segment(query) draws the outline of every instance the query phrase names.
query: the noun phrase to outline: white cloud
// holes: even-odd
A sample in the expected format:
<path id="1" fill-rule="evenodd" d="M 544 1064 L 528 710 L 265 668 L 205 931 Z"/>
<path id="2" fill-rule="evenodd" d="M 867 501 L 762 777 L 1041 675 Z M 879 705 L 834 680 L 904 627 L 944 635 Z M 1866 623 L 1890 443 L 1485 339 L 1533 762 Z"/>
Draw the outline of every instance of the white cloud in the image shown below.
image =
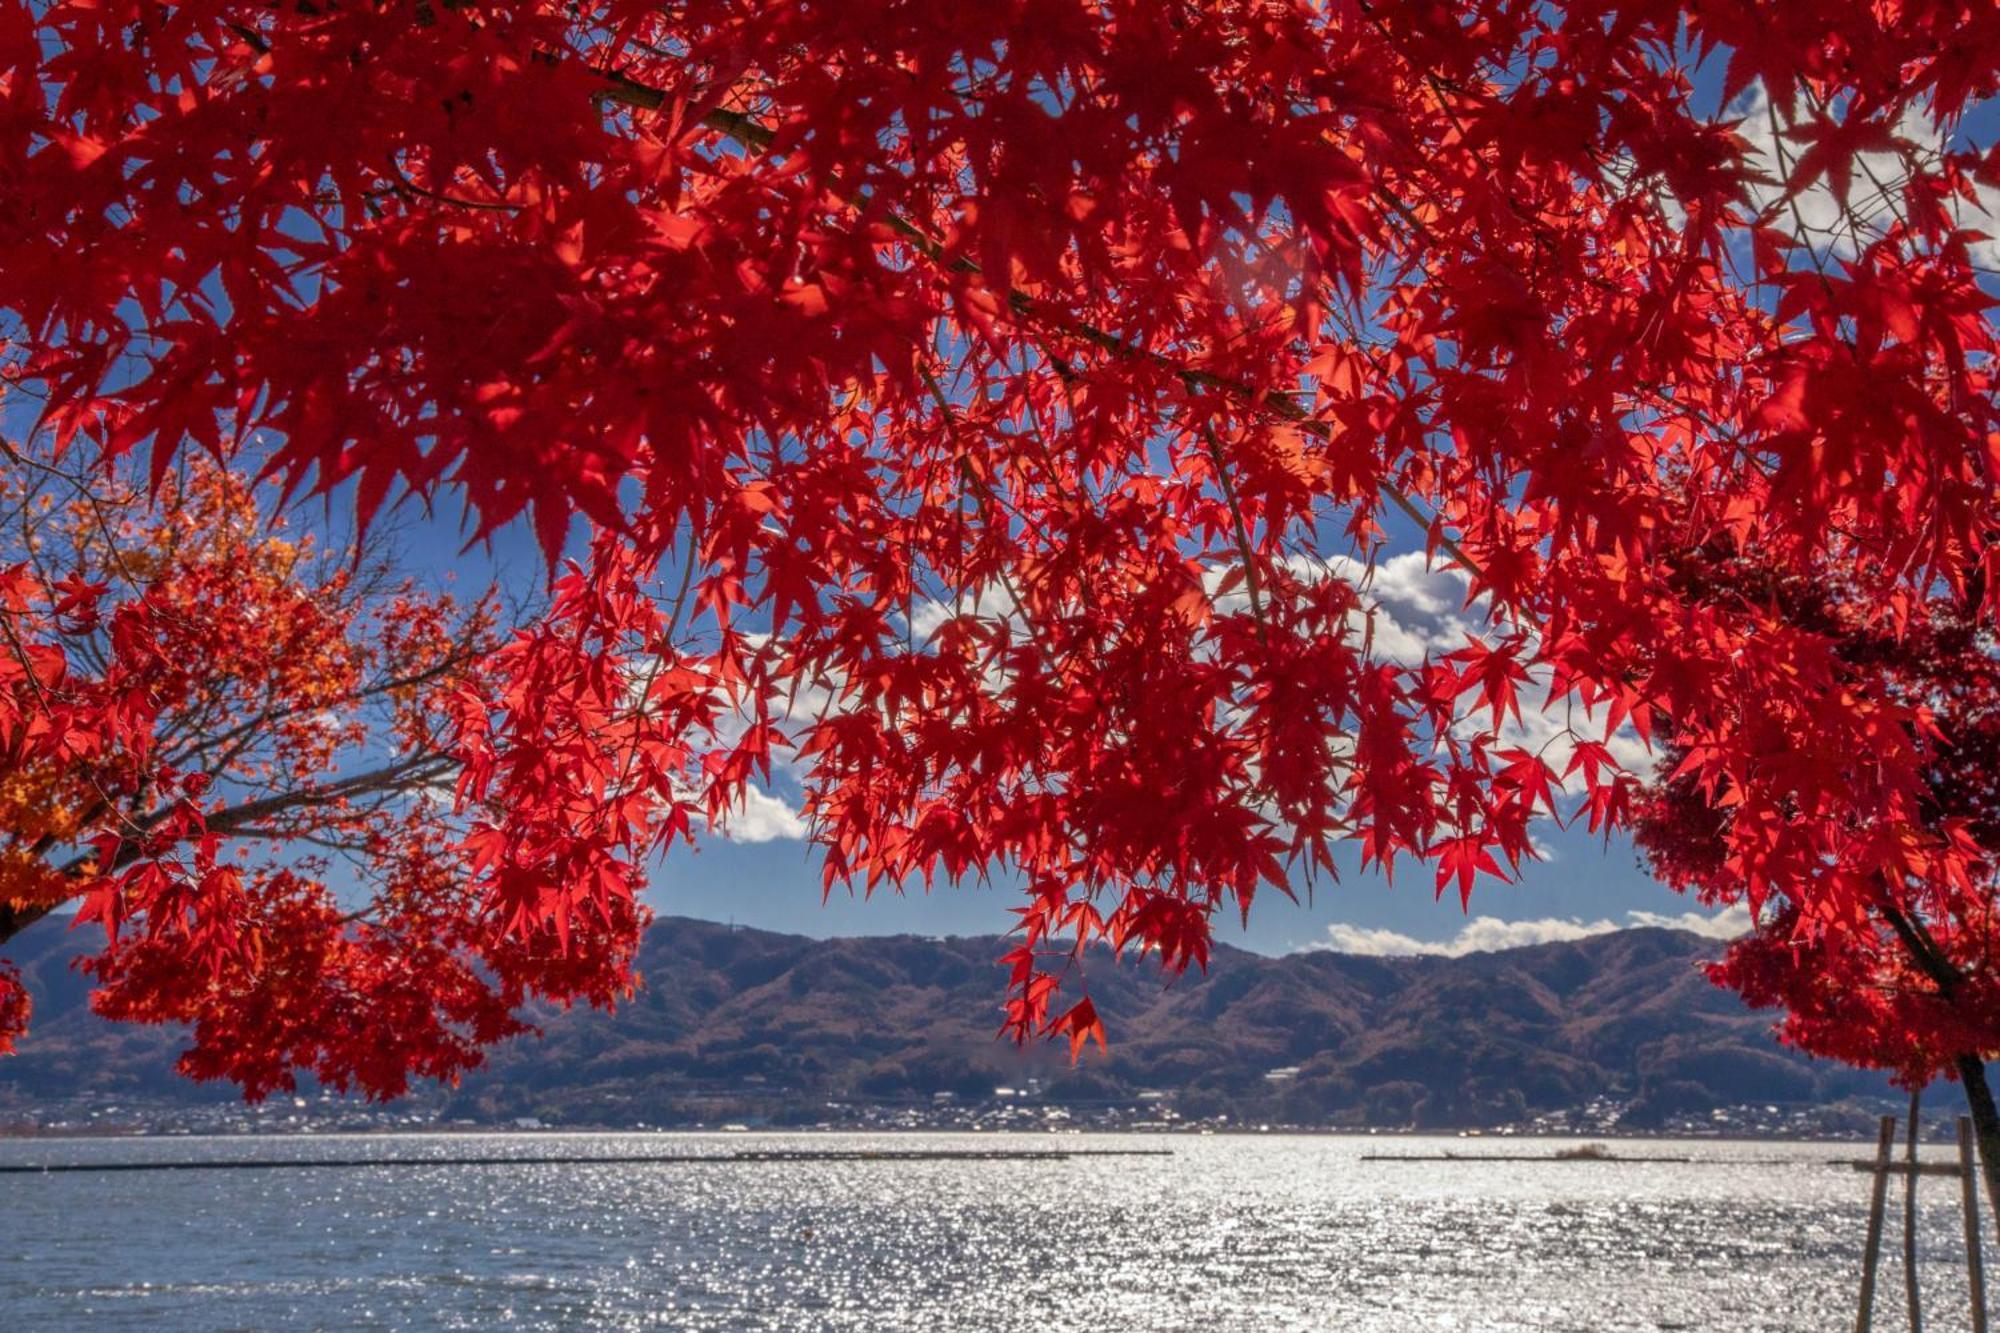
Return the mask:
<path id="1" fill-rule="evenodd" d="M 1415 667 L 1424 661 L 1465 646 L 1465 635 L 1455 627 L 1439 633 L 1405 625 L 1386 609 L 1378 605 L 1356 619 L 1355 632 L 1365 637 L 1371 657 L 1406 667 Z"/>
<path id="2" fill-rule="evenodd" d="M 1294 573 L 1307 579 L 1331 575 L 1348 580 L 1370 597 L 1369 609 L 1355 620 L 1355 632 L 1368 633 L 1374 658 L 1410 668 L 1465 647 L 1469 641 L 1493 639 L 1497 630 L 1487 619 L 1484 598 L 1467 606 L 1468 577 L 1457 565 L 1435 561 L 1423 551 L 1408 551 L 1378 559 L 1372 566 L 1349 556 L 1295 557 L 1289 562 Z M 1560 773 L 1567 768 L 1577 740 L 1603 740 L 1613 760 L 1628 772 L 1642 773 L 1652 764 L 1652 754 L 1628 722 L 1606 735 L 1603 708 L 1587 710 L 1567 699 L 1550 704 L 1548 668 L 1530 668 L 1530 679 L 1520 687 L 1520 719 L 1509 715 L 1501 729 L 1501 744 L 1541 755 Z M 1469 738 L 1491 724 L 1484 715 L 1464 717 L 1459 733 Z M 1559 783 L 1572 796 L 1584 789 L 1581 773 Z"/>
<path id="3" fill-rule="evenodd" d="M 1350 622 L 1356 636 L 1365 636 L 1373 659 L 1410 667 L 1466 646 L 1468 639 L 1478 634 L 1473 622 L 1461 615 L 1468 585 L 1466 575 L 1455 566 L 1434 563 L 1423 551 L 1407 551 L 1368 562 L 1344 555 L 1288 557 L 1286 564 L 1293 575 L 1308 582 L 1331 577 L 1349 582 L 1364 595 L 1365 607 Z M 1240 591 L 1216 602 L 1218 610 L 1234 609 L 1231 603 L 1242 596 Z"/>
<path id="4" fill-rule="evenodd" d="M 1867 152 L 1857 155 L 1846 210 L 1824 176 L 1783 206 L 1774 219 L 1774 226 L 1791 233 L 1820 253 L 1851 254 L 1855 247 L 1844 216 L 1850 210 L 1861 226 L 1863 242 L 1872 240 L 1892 224 L 1902 205 L 1901 192 L 1907 180 L 1906 164 L 1898 152 Z M 1772 183 L 1749 186 L 1748 194 L 1760 211 L 1783 198 L 1787 163 L 1795 165 L 1808 145 L 1777 137 L 1789 128 L 1774 118 L 1765 87 L 1756 81 L 1725 110 L 1726 118 L 1741 121 L 1736 130 L 1751 147 L 1747 165 L 1771 178 Z M 1914 146 L 1918 160 L 1930 160 L 1946 147 L 1946 130 L 1915 104 L 1905 111 L 1894 131 Z M 2000 190 L 1979 185 L 1976 201 L 1952 201 L 1959 226 L 2000 237 Z M 1972 246 L 1975 262 L 1990 267 L 2000 264 L 2000 239 L 1990 239 Z"/>
<path id="5" fill-rule="evenodd" d="M 1429 616 L 1440 616 L 1461 610 L 1468 585 L 1466 574 L 1455 565 L 1435 565 L 1425 552 L 1408 551 L 1378 561 L 1366 582 L 1367 589 L 1384 602 Z"/>
<path id="6" fill-rule="evenodd" d="M 1350 628 L 1357 637 L 1366 636 L 1369 654 L 1376 660 L 1410 668 L 1461 649 L 1471 642 L 1496 640 L 1502 630 L 1489 619 L 1486 599 L 1468 600 L 1469 578 L 1459 566 L 1413 550 L 1379 557 L 1372 563 L 1347 555 L 1292 554 L 1284 561 L 1293 575 L 1308 582 L 1332 577 L 1348 582 L 1363 594 L 1365 609 L 1354 614 Z M 1499 727 L 1500 746 L 1539 755 L 1559 774 L 1554 785 L 1566 796 L 1580 801 L 1586 785 L 1584 772 L 1567 772 L 1579 741 L 1602 741 L 1612 761 L 1628 773 L 1645 774 L 1656 758 L 1627 719 L 1607 735 L 1605 706 L 1585 710 L 1574 698 L 1550 700 L 1550 669 L 1531 666 L 1519 689 L 1520 718 L 1510 712 Z M 1219 565 L 1208 572 L 1209 589 L 1218 611 L 1240 610 L 1249 604 L 1241 587 L 1225 596 L 1215 596 L 1227 569 Z M 1455 731 L 1467 740 L 1491 728 L 1492 719 L 1484 713 L 1461 713 Z"/>
<path id="7" fill-rule="evenodd" d="M 926 642 L 949 620 L 962 615 L 984 620 L 1002 620 L 1020 624 L 1022 620 L 1018 607 L 1007 587 L 997 584 L 989 584 L 979 588 L 951 603 L 925 598 L 918 601 L 911 611 L 910 624 L 914 638 Z"/>
<path id="8" fill-rule="evenodd" d="M 1656 927 L 1686 931 L 1717 939 L 1732 939 L 1747 932 L 1752 925 L 1748 905 L 1736 904 L 1714 915 L 1693 910 L 1673 915 L 1634 910 L 1626 915 L 1633 927 Z"/>
<path id="9" fill-rule="evenodd" d="M 1327 927 L 1328 942 L 1308 945 L 1306 949 L 1327 950 L 1345 954 L 1380 957 L 1447 953 L 1447 945 L 1418 940 L 1414 937 L 1384 928 L 1366 928 L 1344 923 L 1336 923 Z"/>
<path id="10" fill-rule="evenodd" d="M 1627 912 L 1623 922 L 1606 919 L 1588 922 L 1573 918 L 1543 918 L 1515 921 L 1483 916 L 1470 919 L 1450 939 L 1439 941 L 1421 940 L 1401 932 L 1336 923 L 1327 928 L 1327 942 L 1309 947 L 1365 956 L 1433 956 L 1454 957 L 1547 943 L 1573 941 L 1632 928 L 1657 927 L 1687 931 L 1715 939 L 1730 939 L 1749 930 L 1748 909 L 1738 905 L 1713 915 L 1696 911 L 1672 915 L 1636 910 Z"/>
<path id="11" fill-rule="evenodd" d="M 742 802 L 716 830 L 731 842 L 752 843 L 805 839 L 808 835 L 808 826 L 797 810 L 780 798 L 752 784 L 746 784 Z"/>
<path id="12" fill-rule="evenodd" d="M 1644 775 L 1655 757 L 1627 720 L 1607 736 L 1604 729 L 1605 707 L 1588 711 L 1571 699 L 1549 701 L 1547 668 L 1534 668 L 1520 690 L 1521 718 L 1510 715 L 1500 731 L 1503 746 L 1522 749 L 1542 756 L 1560 775 L 1568 768 L 1577 740 L 1602 740 L 1612 760 L 1627 772 Z M 1572 796 L 1584 791 L 1584 776 L 1580 771 L 1563 778 L 1558 785 Z M 1462 726 L 1462 734 L 1471 735 L 1485 722 L 1483 715 L 1478 719 L 1468 719 Z"/>

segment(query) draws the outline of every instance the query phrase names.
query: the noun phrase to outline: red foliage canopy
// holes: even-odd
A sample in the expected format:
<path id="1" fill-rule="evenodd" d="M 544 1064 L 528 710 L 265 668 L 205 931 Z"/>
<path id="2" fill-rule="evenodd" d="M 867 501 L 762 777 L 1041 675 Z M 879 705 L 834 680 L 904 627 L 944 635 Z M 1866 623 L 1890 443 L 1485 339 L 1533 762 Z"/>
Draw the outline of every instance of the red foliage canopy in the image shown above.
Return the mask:
<path id="1" fill-rule="evenodd" d="M 98 982 L 92 1004 L 110 1018 L 189 1023 L 193 1039 L 181 1068 L 198 1077 L 231 1077 L 257 1097 L 309 1069 L 327 1084 L 394 1096 L 412 1075 L 454 1078 L 492 1041 L 524 1029 L 512 1014 L 530 992 L 575 999 L 560 951 L 483 930 L 456 853 L 449 787 L 453 766 L 440 716 L 445 695 L 471 681 L 495 637 L 490 606 L 461 607 L 390 572 L 380 559 L 299 533 L 259 511 L 249 487 L 211 464 L 194 464 L 148 499 L 142 487 L 82 486 L 38 467 L 39 486 L 0 488 L 11 567 L 1 592 L 19 657 L 4 656 L 9 724 L 0 787 L 0 939 L 66 903 L 103 928 L 104 946 L 85 964 Z M 0 1041 L 27 1022 L 25 993 L 11 976 L 0 997 Z"/>
<path id="2" fill-rule="evenodd" d="M 1670 554 L 1721 542 L 1805 577 L 1835 561 L 1886 611 L 1917 590 L 1969 597 L 1994 525 L 1994 334 L 1958 206 L 2000 179 L 2000 160 L 1906 143 L 1907 115 L 1954 120 L 2000 77 L 2000 16 L 1950 0 L 1838 0 L 1817 4 L 1060 0 L 508 4 L 13 0 L 0 9 L 0 238 L 14 383 L 42 396 L 41 426 L 164 466 L 190 441 L 222 455 L 259 436 L 288 487 L 352 490 L 364 520 L 401 489 L 462 494 L 483 531 L 525 517 L 555 561 L 582 516 L 589 560 L 560 574 L 549 612 L 453 708 L 463 797 L 489 811 L 464 840 L 480 920 L 516 939 L 553 931 L 582 977 L 621 983 L 643 864 L 700 819 L 721 820 L 781 747 L 801 755 L 830 886 L 1003 872 L 1027 885 L 1007 1028 L 1096 1034 L 1089 1003 L 1062 1001 L 1051 938 L 1157 949 L 1170 967 L 1205 961 L 1211 919 L 1355 840 L 1367 859 L 1433 858 L 1441 892 L 1517 862 L 1568 777 L 1594 828 L 1626 817 L 1633 787 L 1601 745 L 1605 728 L 1662 729 L 1736 811 L 1726 836 L 1749 891 L 1784 883 L 1819 925 L 1847 921 L 1897 857 L 1965 855 L 1928 833 L 1906 705 L 1841 684 L 1828 637 L 1675 580 Z M 1458 655 L 1409 664 L 1375 651 L 1365 585 L 1328 554 L 1373 555 L 1397 512 L 1470 573 L 1492 628 Z M 1757 203 L 1744 138 L 1703 114 L 1688 67 L 1726 60 L 1725 93 L 1766 88 L 1785 181 Z M 1596 716 L 1563 773 L 1509 740 L 1524 685 Z M 1815 249 L 1794 224 L 1813 191 L 1842 202 L 1888 156 L 1887 219 Z M 0 719 L 13 754 L 91 743 L 110 721 L 86 710 L 53 715 L 16 687 Z"/>
<path id="3" fill-rule="evenodd" d="M 1783 1036 L 1804 1049 L 1859 1065 L 1886 1069 L 1916 1088 L 1942 1073 L 1960 1078 L 1964 1060 L 2000 1050 L 2000 687 L 2000 653 L 1984 620 L 1943 599 L 1918 603 L 1901 622 L 1886 621 L 1834 580 L 1806 581 L 1710 552 L 1688 560 L 1688 580 L 1759 604 L 1787 626 L 1829 639 L 1836 689 L 1898 705 L 1921 783 L 1920 825 L 1902 830 L 1902 846 L 1885 849 L 1872 893 L 1856 902 L 1848 918 L 1829 921 L 1809 882 L 1751 897 L 1756 920 L 1710 973 L 1757 1005 L 1783 1008 Z M 1732 828 L 1742 803 L 1713 799 L 1686 754 L 1669 754 L 1683 762 L 1646 795 L 1634 829 L 1661 877 L 1710 901 L 1742 901 L 1745 882 Z M 1856 832 L 1869 822 L 1865 810 L 1847 821 Z"/>

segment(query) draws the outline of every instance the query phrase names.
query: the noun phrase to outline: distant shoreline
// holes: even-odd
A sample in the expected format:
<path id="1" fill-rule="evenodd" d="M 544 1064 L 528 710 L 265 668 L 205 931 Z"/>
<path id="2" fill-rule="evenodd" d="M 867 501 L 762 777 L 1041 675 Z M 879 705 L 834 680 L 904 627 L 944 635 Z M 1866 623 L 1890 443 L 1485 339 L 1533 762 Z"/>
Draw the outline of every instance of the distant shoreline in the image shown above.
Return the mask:
<path id="1" fill-rule="evenodd" d="M 890 1138 L 947 1137 L 971 1139 L 1005 1137 L 1040 1140 L 1055 1138 L 1139 1138 L 1173 1140 L 1209 1137 L 1240 1138 L 1338 1138 L 1476 1142 L 1707 1144 L 1850 1144 L 1860 1140 L 1852 1136 L 1815 1135 L 1650 1133 L 1646 1132 L 1512 1133 L 1409 1129 L 1335 1129 L 1307 1126 L 1288 1126 L 1153 1130 L 1081 1128 L 1049 1129 L 979 1129 L 879 1127 L 839 1128 L 754 1126 L 743 1129 L 708 1127 L 571 1127 L 459 1126 L 360 1129 L 260 1128 L 225 1133 L 157 1131 L 0 1129 L 0 1143 L 23 1142 L 322 1140 L 338 1139 L 455 1138 L 709 1138 L 738 1141 L 747 1136 L 778 1138 L 843 1137 Z M 1923 1143 L 1945 1143 L 1946 1135 L 1926 1134 Z M 1493 1154 L 1464 1153 L 1461 1158 Z"/>

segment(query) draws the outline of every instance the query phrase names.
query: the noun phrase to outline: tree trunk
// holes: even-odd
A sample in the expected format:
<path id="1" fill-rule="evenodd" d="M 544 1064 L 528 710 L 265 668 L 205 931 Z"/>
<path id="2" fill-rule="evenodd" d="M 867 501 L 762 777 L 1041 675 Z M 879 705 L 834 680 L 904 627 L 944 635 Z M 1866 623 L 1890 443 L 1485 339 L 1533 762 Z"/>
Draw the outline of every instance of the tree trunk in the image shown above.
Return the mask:
<path id="1" fill-rule="evenodd" d="M 10 904 L 0 904 L 0 946 L 5 944 L 24 929 L 48 914 L 53 909 L 48 905 L 19 906 Z"/>
<path id="2" fill-rule="evenodd" d="M 1976 1055 L 1964 1054 L 1956 1057 L 1954 1063 L 1965 1092 L 1977 1144 L 1982 1176 L 1997 1235 L 2000 1235 L 2000 1111 L 1988 1080 L 1984 1061 Z"/>

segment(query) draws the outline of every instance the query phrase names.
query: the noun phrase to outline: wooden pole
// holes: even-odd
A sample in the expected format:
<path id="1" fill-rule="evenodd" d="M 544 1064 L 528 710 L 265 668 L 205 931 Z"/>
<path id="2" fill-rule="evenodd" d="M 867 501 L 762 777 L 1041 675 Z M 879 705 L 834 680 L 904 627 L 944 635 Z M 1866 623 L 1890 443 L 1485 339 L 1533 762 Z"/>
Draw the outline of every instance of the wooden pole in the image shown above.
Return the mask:
<path id="1" fill-rule="evenodd" d="M 1870 1333 L 1872 1326 L 1872 1311 L 1888 1182 L 1888 1171 L 1896 1127 L 1896 1117 L 1883 1115 L 1880 1119 L 1869 1216 L 1864 1250 L 1860 1305 L 1855 1326 L 1856 1333 Z"/>
<path id="2" fill-rule="evenodd" d="M 1912 1090 L 1911 1095 L 1905 1158 L 1907 1167 L 1903 1219 L 1903 1264 L 1910 1333 L 1921 1333 L 1922 1319 L 1917 1261 L 1918 1257 L 1916 1194 L 1919 1176 L 1918 1165 L 1918 1148 L 1920 1117 L 1920 1090 Z"/>
<path id="3" fill-rule="evenodd" d="M 1957 1121 L 1958 1142 L 1968 1280 L 1970 1288 L 1972 1327 L 1973 1333 L 1988 1333 L 1978 1210 L 1977 1170 L 1974 1159 L 1973 1128 L 1970 1116 L 1958 1116 Z"/>

